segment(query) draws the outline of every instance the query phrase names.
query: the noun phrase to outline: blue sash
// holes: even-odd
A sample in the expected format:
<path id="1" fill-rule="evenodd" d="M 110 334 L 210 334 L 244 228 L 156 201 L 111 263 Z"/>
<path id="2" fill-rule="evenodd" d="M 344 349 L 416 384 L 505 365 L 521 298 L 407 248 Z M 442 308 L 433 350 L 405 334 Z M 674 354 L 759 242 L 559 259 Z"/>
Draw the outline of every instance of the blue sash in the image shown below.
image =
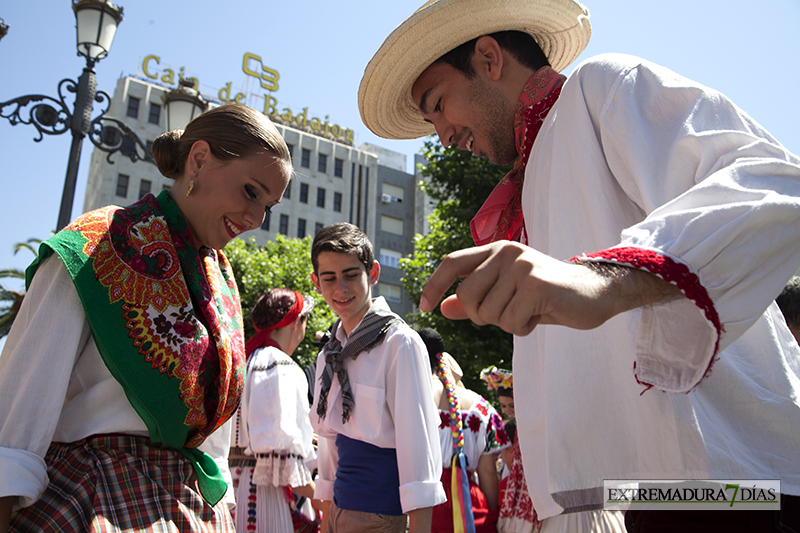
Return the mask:
<path id="1" fill-rule="evenodd" d="M 338 434 L 336 440 L 339 458 L 336 479 L 334 483 L 334 503 L 341 509 L 388 515 L 403 515 L 399 490 L 399 475 L 395 448 L 383 448 Z"/>

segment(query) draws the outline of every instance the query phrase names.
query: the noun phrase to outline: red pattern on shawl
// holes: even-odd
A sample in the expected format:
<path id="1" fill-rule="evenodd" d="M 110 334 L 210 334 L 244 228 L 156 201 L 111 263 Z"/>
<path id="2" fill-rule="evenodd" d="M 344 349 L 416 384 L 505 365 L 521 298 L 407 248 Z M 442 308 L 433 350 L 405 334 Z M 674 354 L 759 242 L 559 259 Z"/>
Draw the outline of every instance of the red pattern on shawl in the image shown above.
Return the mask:
<path id="1" fill-rule="evenodd" d="M 557 100 L 566 77 L 547 66 L 537 70 L 528 81 L 521 94 L 515 110 L 514 125 L 516 148 L 519 155 L 511 171 L 499 182 L 470 223 L 472 237 L 477 246 L 500 240 L 521 240 L 524 244 L 528 241 L 524 233 L 524 223 L 521 202 L 522 187 L 525 171 L 533 143 L 548 113 Z"/>

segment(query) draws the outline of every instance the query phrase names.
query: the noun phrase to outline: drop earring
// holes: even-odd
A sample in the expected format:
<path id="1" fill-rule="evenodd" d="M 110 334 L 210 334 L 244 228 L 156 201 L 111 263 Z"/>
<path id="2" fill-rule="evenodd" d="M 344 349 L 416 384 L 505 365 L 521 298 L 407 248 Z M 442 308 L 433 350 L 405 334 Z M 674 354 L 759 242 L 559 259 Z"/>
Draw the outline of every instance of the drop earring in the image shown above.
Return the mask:
<path id="1" fill-rule="evenodd" d="M 191 176 L 189 185 L 185 195 L 187 197 L 189 197 L 193 190 L 195 183 L 195 172 L 193 172 L 192 176 Z"/>

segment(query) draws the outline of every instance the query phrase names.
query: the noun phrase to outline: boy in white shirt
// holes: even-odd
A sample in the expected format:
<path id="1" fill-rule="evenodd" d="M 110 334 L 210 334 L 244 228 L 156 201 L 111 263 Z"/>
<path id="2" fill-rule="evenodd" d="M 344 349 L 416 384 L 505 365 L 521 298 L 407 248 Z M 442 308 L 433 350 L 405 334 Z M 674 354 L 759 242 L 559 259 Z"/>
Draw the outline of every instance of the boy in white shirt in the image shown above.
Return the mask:
<path id="1" fill-rule="evenodd" d="M 405 532 L 407 513 L 411 533 L 430 531 L 431 508 L 447 499 L 440 484 L 441 464 L 437 428 L 440 420 L 433 404 L 426 349 L 419 336 L 391 311 L 383 298 L 371 299 L 371 287 L 378 282 L 380 268 L 368 237 L 357 227 L 347 222 L 324 227 L 315 237 L 312 247 L 313 281 L 318 291 L 339 317 L 331 336 L 317 361 L 314 400 L 311 410 L 312 425 L 319 436 L 318 480 L 314 497 L 324 501 L 323 531 Z"/>

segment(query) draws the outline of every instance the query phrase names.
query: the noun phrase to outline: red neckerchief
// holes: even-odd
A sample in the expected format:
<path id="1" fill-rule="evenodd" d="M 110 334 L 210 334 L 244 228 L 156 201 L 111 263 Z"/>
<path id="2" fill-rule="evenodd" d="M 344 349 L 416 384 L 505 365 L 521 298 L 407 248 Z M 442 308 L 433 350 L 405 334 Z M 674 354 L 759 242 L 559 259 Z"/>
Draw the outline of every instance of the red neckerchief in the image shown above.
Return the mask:
<path id="1" fill-rule="evenodd" d="M 245 342 L 245 352 L 249 358 L 255 350 L 264 347 L 271 346 L 283 351 L 282 347 L 278 345 L 278 343 L 271 339 L 271 331 L 278 328 L 284 327 L 292 323 L 300 314 L 304 307 L 304 297 L 298 292 L 294 290 L 295 302 L 292 307 L 280 321 L 271 327 L 259 329 L 254 325 L 257 333 Z"/>
<path id="2" fill-rule="evenodd" d="M 477 246 L 500 240 L 513 240 L 527 242 L 521 205 L 521 196 L 525 170 L 533 143 L 546 116 L 558 98 L 566 77 L 557 72 L 548 65 L 537 70 L 528 81 L 522 92 L 515 111 L 514 126 L 516 146 L 519 156 L 516 160 L 513 168 L 498 184 L 493 190 L 470 224 L 472 236 Z"/>

